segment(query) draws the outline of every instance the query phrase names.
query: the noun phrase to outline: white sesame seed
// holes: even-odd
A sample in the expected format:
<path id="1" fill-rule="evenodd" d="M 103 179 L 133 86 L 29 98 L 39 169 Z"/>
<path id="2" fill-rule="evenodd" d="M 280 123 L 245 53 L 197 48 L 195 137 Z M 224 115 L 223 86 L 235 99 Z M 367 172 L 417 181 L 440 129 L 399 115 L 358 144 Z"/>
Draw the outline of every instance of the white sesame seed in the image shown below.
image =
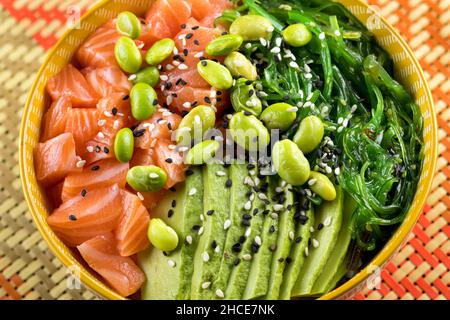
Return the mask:
<path id="1" fill-rule="evenodd" d="M 175 150 L 177 147 L 178 146 L 172 144 L 167 147 L 171 150 Z"/>
<path id="2" fill-rule="evenodd" d="M 299 69 L 299 66 L 297 62 L 293 61 L 292 60 L 289 64 L 290 67 L 292 68 Z"/>
<path id="3" fill-rule="evenodd" d="M 290 240 L 294 240 L 295 236 L 295 235 L 293 231 L 289 231 L 289 236 Z"/>
<path id="4" fill-rule="evenodd" d="M 347 118 L 345 119 L 344 120 L 342 124 L 343 127 L 347 127 L 348 125 L 349 120 Z"/>
<path id="5" fill-rule="evenodd" d="M 101 139 L 105 138 L 105 136 L 102 132 L 98 132 L 97 136 L 99 136 L 97 137 Z"/>
<path id="6" fill-rule="evenodd" d="M 267 198 L 266 194 L 262 193 L 259 193 L 258 196 L 258 198 L 262 200 L 266 200 Z"/>
<path id="7" fill-rule="evenodd" d="M 222 290 L 221 289 L 217 289 L 215 292 L 216 296 L 220 298 L 224 298 L 224 294 Z"/>
<path id="8" fill-rule="evenodd" d="M 252 205 L 251 201 L 247 201 L 244 205 L 244 210 L 248 210 L 247 211 L 251 209 Z"/>
<path id="9" fill-rule="evenodd" d="M 277 54 L 281 52 L 281 49 L 278 47 L 274 47 L 269 51 L 275 54 Z"/>
<path id="10" fill-rule="evenodd" d="M 335 168 L 334 172 L 336 176 L 337 175 L 340 175 L 341 172 L 339 167 Z"/>
<path id="11" fill-rule="evenodd" d="M 317 179 L 313 179 L 315 178 L 311 179 L 308 181 L 308 185 L 311 186 L 313 186 L 317 181 Z"/>
<path id="12" fill-rule="evenodd" d="M 331 174 L 333 171 L 331 167 L 327 166 L 326 165 L 325 170 L 327 174 Z"/>
<path id="13" fill-rule="evenodd" d="M 342 124 L 343 120 L 343 118 L 341 117 L 339 117 L 337 122 L 338 124 Z"/>
<path id="14" fill-rule="evenodd" d="M 271 218 L 275 220 L 278 219 L 278 214 L 276 212 L 272 212 L 271 214 Z"/>
<path id="15" fill-rule="evenodd" d="M 129 81 L 132 81 L 136 79 L 137 77 L 137 75 L 135 74 L 131 74 L 128 78 Z"/>
<path id="16" fill-rule="evenodd" d="M 251 177 L 247 176 L 244 179 L 244 184 L 248 185 L 252 187 L 256 186 L 255 185 L 254 182 Z"/>
<path id="17" fill-rule="evenodd" d="M 105 125 L 106 121 L 105 119 L 100 119 L 102 120 L 99 120 L 97 124 L 99 125 L 97 126 L 101 126 L 100 127 Z"/>
<path id="18" fill-rule="evenodd" d="M 170 268 L 171 266 L 171 268 L 175 267 L 176 264 L 175 261 L 174 261 L 171 259 L 170 258 L 167 262 Z"/>
<path id="19" fill-rule="evenodd" d="M 177 55 L 179 52 L 176 46 L 175 46 L 173 50 L 174 55 Z"/>
<path id="20" fill-rule="evenodd" d="M 269 33 L 274 31 L 276 29 L 272 26 L 271 26 L 267 28 L 267 32 L 269 32 Z"/>
<path id="21" fill-rule="evenodd" d="M 292 7 L 290 5 L 282 4 L 279 6 L 279 10 L 280 9 L 288 11 L 291 11 L 292 9 Z"/>
<path id="22" fill-rule="evenodd" d="M 350 112 L 353 113 L 358 109 L 356 108 L 358 108 L 356 104 L 354 104 L 351 108 Z"/>
<path id="23" fill-rule="evenodd" d="M 321 32 L 318 37 L 319 37 L 320 40 L 324 40 L 326 36 L 324 32 Z"/>
<path id="24" fill-rule="evenodd" d="M 260 40 L 260 42 L 263 46 L 267 46 L 267 40 L 263 38 L 258 39 Z"/>
<path id="25" fill-rule="evenodd" d="M 94 151 L 94 147 L 92 146 L 88 146 L 87 149 L 88 152 L 91 153 Z"/>
<path id="26" fill-rule="evenodd" d="M 298 110 L 298 108 L 296 107 L 291 107 L 286 110 L 289 112 L 296 113 Z"/>
<path id="27" fill-rule="evenodd" d="M 201 58 L 203 55 L 204 54 L 203 51 L 201 51 L 197 53 L 193 56 L 196 58 Z"/>
<path id="28" fill-rule="evenodd" d="M 228 219 L 224 222 L 224 230 L 227 230 L 231 225 L 231 221 L 232 220 Z"/>
<path id="29" fill-rule="evenodd" d="M 246 230 L 244 235 L 246 236 L 244 237 L 249 237 L 251 233 L 251 229 L 249 226 Z"/>
<path id="30" fill-rule="evenodd" d="M 138 198 L 142 201 L 144 201 L 145 198 L 144 197 L 140 192 L 137 192 L 137 194 Z"/>
<path id="31" fill-rule="evenodd" d="M 249 198 L 250 201 L 253 201 L 255 197 L 255 195 L 256 194 L 252 193 Z"/>
<path id="32" fill-rule="evenodd" d="M 252 176 L 256 175 L 256 171 L 254 170 L 249 170 L 249 174 Z"/>
<path id="33" fill-rule="evenodd" d="M 202 258 L 204 262 L 208 262 L 210 258 L 208 252 L 203 252 L 202 254 Z"/>
<path id="34" fill-rule="evenodd" d="M 170 71 L 174 69 L 174 66 L 171 64 L 167 64 L 165 68 L 166 68 L 166 70 Z"/>
<path id="35" fill-rule="evenodd" d="M 261 246 L 262 245 L 262 241 L 260 236 L 256 236 L 254 240 L 257 245 Z"/>
<path id="36" fill-rule="evenodd" d="M 305 247 L 305 256 L 308 256 L 309 255 L 309 251 L 308 247 Z"/>
<path id="37" fill-rule="evenodd" d="M 199 123 L 201 123 L 201 119 L 199 115 L 195 115 L 194 118 L 194 122 Z"/>
<path id="38" fill-rule="evenodd" d="M 159 119 L 158 124 L 163 125 L 167 124 L 169 122 L 166 120 L 160 120 Z"/>
<path id="39" fill-rule="evenodd" d="M 177 38 L 180 40 L 185 39 L 186 38 L 186 34 L 182 34 Z"/>
<path id="40" fill-rule="evenodd" d="M 187 65 L 182 63 L 182 65 L 181 63 L 178 67 L 178 69 L 183 70 L 187 70 L 188 68 L 188 66 Z"/>
<path id="41" fill-rule="evenodd" d="M 195 188 L 191 188 L 189 191 L 189 196 L 192 196 L 196 194 L 197 193 L 197 189 Z"/>
<path id="42" fill-rule="evenodd" d="M 159 175 L 155 173 L 150 173 L 149 176 L 151 179 L 155 179 L 159 177 Z"/>
<path id="43" fill-rule="evenodd" d="M 162 81 L 167 81 L 169 79 L 167 75 L 161 75 L 160 78 Z"/>
<path id="44" fill-rule="evenodd" d="M 281 47 L 282 42 L 282 38 L 281 37 L 277 37 L 275 40 L 276 45 L 277 47 Z M 286 50 L 285 50 L 286 52 L 288 51 Z"/>
<path id="45" fill-rule="evenodd" d="M 305 64 L 304 69 L 306 73 L 311 73 L 312 70 L 311 69 L 308 64 Z"/>
<path id="46" fill-rule="evenodd" d="M 154 139 L 151 143 L 150 148 L 154 148 L 157 142 L 157 139 Z"/>
<path id="47" fill-rule="evenodd" d="M 252 44 L 251 43 L 247 43 L 245 46 L 246 49 L 250 49 L 252 46 Z"/>
<path id="48" fill-rule="evenodd" d="M 310 231 L 312 234 L 315 230 L 313 226 L 310 227 Z"/>
<path id="49" fill-rule="evenodd" d="M 282 180 L 280 184 L 281 189 L 282 188 L 285 188 L 287 186 L 287 182 L 284 180 Z"/>
<path id="50" fill-rule="evenodd" d="M 116 129 L 118 129 L 119 125 L 119 121 L 117 120 L 115 120 L 113 124 L 113 128 Z"/>
<path id="51" fill-rule="evenodd" d="M 335 30 L 334 33 L 336 36 L 341 36 L 341 32 L 339 30 Z"/>
<path id="52" fill-rule="evenodd" d="M 300 108 L 304 107 L 303 106 L 303 102 L 301 101 L 297 103 L 297 107 Z"/>
<path id="53" fill-rule="evenodd" d="M 200 220 L 203 221 L 204 221 L 204 215 L 202 214 L 200 214 Z"/>
<path id="54" fill-rule="evenodd" d="M 312 239 L 312 244 L 314 248 L 317 248 L 319 245 L 319 241 L 316 239 Z"/>
<path id="55" fill-rule="evenodd" d="M 252 258 L 253 257 L 249 254 L 244 254 L 242 257 L 242 259 L 246 261 L 250 261 Z"/>
<path id="56" fill-rule="evenodd" d="M 217 171 L 216 174 L 218 176 L 226 176 L 226 173 L 223 171 Z"/>
<path id="57" fill-rule="evenodd" d="M 189 150 L 189 148 L 184 146 L 180 147 L 178 147 L 178 152 L 185 152 Z"/>
<path id="58" fill-rule="evenodd" d="M 198 234 L 199 236 L 203 234 L 204 232 L 204 227 L 203 226 L 199 228 L 201 229 L 198 230 Z"/>
<path id="59" fill-rule="evenodd" d="M 192 244 L 193 239 L 192 236 L 188 235 L 187 237 L 186 235 L 186 241 L 188 244 Z"/>
<path id="60" fill-rule="evenodd" d="M 312 193 L 310 189 L 305 189 L 305 191 L 307 195 L 308 196 L 312 196 Z"/>
<path id="61" fill-rule="evenodd" d="M 329 226 L 331 224 L 332 218 L 333 217 L 329 216 L 324 220 L 324 223 L 323 221 L 324 226 Z"/>
<path id="62" fill-rule="evenodd" d="M 175 66 L 178 66 L 182 63 L 178 61 L 174 61 L 171 63 Z"/>
<path id="63" fill-rule="evenodd" d="M 344 127 L 341 126 L 337 128 L 337 132 L 340 133 L 343 131 Z"/>
<path id="64" fill-rule="evenodd" d="M 312 74 L 311 73 L 307 73 L 304 75 L 306 79 L 311 79 L 312 78 Z"/>
<path id="65" fill-rule="evenodd" d="M 86 160 L 80 160 L 76 163 L 76 167 L 79 168 L 81 168 L 85 166 L 86 162 Z"/>
<path id="66" fill-rule="evenodd" d="M 220 253 L 220 247 L 218 246 L 216 246 L 215 250 L 214 248 L 215 253 Z"/>
<path id="67" fill-rule="evenodd" d="M 211 283 L 212 282 L 204 282 L 205 283 L 202 283 L 201 287 L 203 288 L 201 289 L 206 289 L 210 287 Z"/>
<path id="68" fill-rule="evenodd" d="M 191 107 L 191 103 L 189 102 L 185 102 L 183 105 L 184 108 L 190 108 Z"/>
<path id="69" fill-rule="evenodd" d="M 325 114 L 329 111 L 329 107 L 328 106 L 324 106 L 322 109 L 321 113 L 324 114 Z"/>

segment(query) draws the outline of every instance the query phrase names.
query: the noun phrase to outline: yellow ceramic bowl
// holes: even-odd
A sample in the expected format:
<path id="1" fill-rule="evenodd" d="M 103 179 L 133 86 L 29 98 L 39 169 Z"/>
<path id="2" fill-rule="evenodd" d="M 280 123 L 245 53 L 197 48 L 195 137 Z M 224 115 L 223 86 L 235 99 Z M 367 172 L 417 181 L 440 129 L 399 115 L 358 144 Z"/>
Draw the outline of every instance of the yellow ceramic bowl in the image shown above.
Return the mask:
<path id="1" fill-rule="evenodd" d="M 45 87 L 47 80 L 60 71 L 71 59 L 79 45 L 96 29 L 119 13 L 128 10 L 142 16 L 154 0 L 103 0 L 91 8 L 77 27 L 68 31 L 48 54 L 31 89 L 24 111 L 20 134 L 20 167 L 22 184 L 25 197 L 36 225 L 52 251 L 64 264 L 80 277 L 81 281 L 102 297 L 110 299 L 124 299 L 106 285 L 81 263 L 54 233 L 45 221 L 49 211 L 46 204 L 44 193 L 37 183 L 33 162 L 33 151 L 38 143 L 42 116 L 49 102 Z M 363 23 L 373 32 L 379 44 L 393 57 L 397 77 L 414 97 L 421 110 L 424 120 L 425 159 L 423 169 L 415 197 L 406 218 L 387 244 L 377 255 L 369 265 L 347 282 L 320 299 L 341 299 L 350 298 L 365 285 L 372 275 L 377 275 L 377 270 L 389 261 L 406 240 L 421 212 L 431 186 L 437 160 L 437 123 L 431 94 L 420 66 L 410 49 L 395 30 L 382 18 L 367 5 L 359 0 L 339 0 Z"/>

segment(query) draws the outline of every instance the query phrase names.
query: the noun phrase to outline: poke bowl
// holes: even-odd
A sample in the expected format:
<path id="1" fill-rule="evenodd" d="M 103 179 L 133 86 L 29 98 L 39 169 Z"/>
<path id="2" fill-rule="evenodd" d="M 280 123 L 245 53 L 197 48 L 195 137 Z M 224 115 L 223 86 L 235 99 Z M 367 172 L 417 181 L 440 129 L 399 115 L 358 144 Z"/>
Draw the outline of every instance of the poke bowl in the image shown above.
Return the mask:
<path id="1" fill-rule="evenodd" d="M 75 27 L 67 31 L 48 54 L 31 89 L 23 115 L 20 134 L 20 168 L 22 188 L 36 226 L 56 257 L 100 297 L 111 299 L 139 298 L 139 290 L 143 299 L 287 299 L 292 298 L 349 299 L 379 275 L 379 271 L 404 244 L 421 213 L 432 184 L 437 158 L 437 124 L 431 94 L 420 66 L 404 39 L 376 12 L 361 0 L 264 1 L 188 0 L 103 0 L 92 6 Z M 189 116 L 192 110 L 212 121 L 213 134 L 200 143 L 179 133 L 184 124 L 191 132 L 198 116 Z M 258 145 L 264 140 L 273 164 L 251 159 L 252 140 L 237 130 L 239 126 L 256 128 Z M 230 162 L 209 163 L 228 142 L 245 155 Z M 254 27 L 238 27 L 247 18 Z M 247 29 L 259 29 L 260 35 L 253 37 Z M 338 211 L 332 220 L 326 213 Z M 103 42 L 112 35 L 114 44 Z M 263 250 L 268 238 L 274 242 Z M 231 134 L 218 138 L 228 128 Z M 124 269 L 133 271 L 117 276 Z M 266 131 L 275 129 L 277 137 Z M 251 69 L 242 68 L 249 61 Z M 171 276 L 161 276 L 160 269 Z M 239 280 L 243 272 L 246 283 Z M 185 156 L 173 155 L 175 150 Z"/>

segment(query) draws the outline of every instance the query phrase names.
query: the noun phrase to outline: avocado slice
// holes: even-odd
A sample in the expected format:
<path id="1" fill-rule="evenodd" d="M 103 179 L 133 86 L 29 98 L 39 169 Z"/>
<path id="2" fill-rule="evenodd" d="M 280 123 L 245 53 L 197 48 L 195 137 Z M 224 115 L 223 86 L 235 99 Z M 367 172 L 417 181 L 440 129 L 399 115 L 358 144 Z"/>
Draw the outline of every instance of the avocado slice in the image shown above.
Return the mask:
<path id="1" fill-rule="evenodd" d="M 152 212 L 152 218 L 161 218 L 176 231 L 179 237 L 179 244 L 176 250 L 169 253 L 165 253 L 156 248 L 152 247 L 143 252 L 138 255 L 138 263 L 146 275 L 146 282 L 141 291 L 143 300 L 157 300 L 164 299 L 169 300 L 183 298 L 189 296 L 191 277 L 193 270 L 192 257 L 196 247 L 197 239 L 196 232 L 192 232 L 192 227 L 201 223 L 198 213 L 202 208 L 203 190 L 202 177 L 202 173 L 200 169 L 192 168 L 193 174 L 187 177 L 186 182 L 176 186 L 176 191 L 167 193 Z M 188 235 L 192 236 L 192 240 L 190 244 L 185 240 Z M 196 188 L 197 192 L 193 195 L 189 195 L 189 191 Z"/>
<path id="2" fill-rule="evenodd" d="M 333 290 L 337 285 L 342 278 L 347 274 L 348 270 L 347 266 L 347 262 L 344 258 L 344 260 L 339 266 L 337 269 L 337 271 L 331 280 L 328 285 L 325 289 L 325 293 L 327 293 Z"/>
<path id="3" fill-rule="evenodd" d="M 331 255 L 339 234 L 341 228 L 343 212 L 343 192 L 339 186 L 335 186 L 337 195 L 335 200 L 323 202 L 316 211 L 314 232 L 311 237 L 312 239 L 312 245 L 308 247 L 309 253 L 301 270 L 298 278 L 291 293 L 293 297 L 303 296 L 311 294 L 315 282 L 320 275 L 328 259 Z M 321 230 L 318 230 L 319 223 L 325 225 Z M 318 247 L 313 247 L 316 239 Z"/>
<path id="4" fill-rule="evenodd" d="M 344 204 L 342 225 L 335 245 L 331 255 L 317 280 L 314 284 L 312 291 L 316 294 L 322 294 L 327 292 L 327 288 L 331 285 L 335 276 L 338 272 L 338 269 L 345 259 L 350 243 L 352 230 L 351 229 L 351 217 L 356 207 L 356 203 L 351 196 L 344 194 Z"/>
<path id="5" fill-rule="evenodd" d="M 204 187 L 203 210 L 203 222 L 202 231 L 194 257 L 194 269 L 191 286 L 191 299 L 216 299 L 216 293 L 212 290 L 212 283 L 217 279 L 222 259 L 222 254 L 225 243 L 227 229 L 224 228 L 225 221 L 229 219 L 230 205 L 230 189 L 233 183 L 229 177 L 228 168 L 220 164 L 209 164 L 203 167 L 203 183 Z"/>
<path id="6" fill-rule="evenodd" d="M 286 267 L 283 278 L 283 282 L 280 291 L 279 299 L 288 300 L 291 298 L 291 291 L 298 277 L 305 260 L 305 249 L 308 245 L 311 233 L 310 229 L 314 224 L 314 209 L 313 205 L 309 205 L 309 209 L 305 212 L 298 208 L 296 214 L 300 218 L 293 220 L 298 220 L 296 228 L 294 243 L 291 248 L 290 257 L 292 260 Z M 306 199 L 302 199 L 299 206 L 305 203 Z M 304 215 L 300 214 L 304 212 Z"/>
<path id="7" fill-rule="evenodd" d="M 251 273 L 252 261 L 255 249 L 254 244 L 254 240 L 256 236 L 261 237 L 262 228 L 265 218 L 263 212 L 266 205 L 264 201 L 258 196 L 258 192 L 253 189 L 254 198 L 251 211 L 252 219 L 250 220 L 251 226 L 247 228 L 245 232 L 247 236 L 243 245 L 242 246 L 242 250 L 239 255 L 239 260 L 234 260 L 238 263 L 232 270 L 229 279 L 227 288 L 225 294 L 226 299 L 234 300 L 241 299 L 245 290 L 249 276 Z M 257 172 L 257 168 L 249 171 L 255 174 L 250 174 L 251 178 L 255 176 Z M 265 180 L 260 179 L 260 184 L 265 182 Z"/>
<path id="8" fill-rule="evenodd" d="M 272 260 L 271 271 L 266 299 L 271 300 L 278 299 L 283 278 L 283 274 L 286 266 L 292 243 L 294 243 L 295 238 L 294 209 L 293 207 L 294 203 L 294 195 L 292 191 L 292 187 L 290 185 L 286 185 L 283 189 L 284 192 L 275 194 L 283 196 L 274 196 L 273 210 L 274 214 L 277 210 L 274 208 L 278 205 L 284 206 L 283 210 L 278 212 L 279 218 L 278 226 L 279 224 L 278 237 L 276 247 Z M 279 187 L 283 187 L 283 183 L 281 183 Z"/>
<path id="9" fill-rule="evenodd" d="M 242 250 L 243 242 L 246 242 L 245 235 L 247 224 L 251 224 L 251 214 L 252 202 L 249 195 L 250 186 L 244 182 L 249 175 L 249 171 L 246 164 L 231 164 L 229 171 L 230 178 L 233 183 L 230 192 L 230 216 L 231 224 L 226 233 L 226 239 L 222 255 L 222 259 L 217 277 L 213 284 L 213 291 L 220 290 L 225 293 L 230 275 L 239 255 Z M 230 298 L 225 294 L 225 298 Z"/>
<path id="10" fill-rule="evenodd" d="M 264 220 L 261 232 L 260 231 L 261 246 L 253 256 L 249 274 L 244 292 L 242 298 L 246 300 L 255 299 L 263 297 L 267 294 L 271 269 L 271 263 L 274 252 L 276 248 L 278 232 L 278 218 L 272 215 L 273 211 L 273 207 L 270 200 L 275 192 L 274 179 L 272 176 L 269 180 L 269 187 L 266 193 L 262 192 L 267 198 L 262 196 L 265 201 L 265 207 L 263 212 Z"/>

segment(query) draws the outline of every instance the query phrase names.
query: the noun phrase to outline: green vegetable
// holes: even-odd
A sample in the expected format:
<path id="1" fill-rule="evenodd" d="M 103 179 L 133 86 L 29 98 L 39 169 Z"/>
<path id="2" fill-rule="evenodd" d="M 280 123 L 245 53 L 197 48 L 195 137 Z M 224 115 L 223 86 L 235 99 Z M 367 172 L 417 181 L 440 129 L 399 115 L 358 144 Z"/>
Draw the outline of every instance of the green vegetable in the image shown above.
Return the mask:
<path id="1" fill-rule="evenodd" d="M 151 66 L 146 68 L 145 68 L 136 73 L 136 77 L 133 81 L 134 84 L 141 83 L 145 83 L 151 86 L 151 87 L 155 87 L 158 84 L 160 75 L 159 71 L 156 66 Z"/>
<path id="2" fill-rule="evenodd" d="M 147 63 L 154 66 L 158 65 L 171 56 L 175 47 L 175 43 L 172 39 L 168 38 L 165 38 L 154 43 L 153 45 L 148 51 L 145 58 Z"/>
<path id="3" fill-rule="evenodd" d="M 157 103 L 158 105 L 157 95 L 154 89 L 149 85 L 145 83 L 136 83 L 133 87 L 130 93 L 131 105 L 131 111 L 134 118 L 141 121 L 145 120 L 151 117 L 156 110 Z"/>
<path id="4" fill-rule="evenodd" d="M 179 240 L 176 232 L 162 220 L 158 218 L 150 219 L 147 235 L 149 240 L 154 247 L 162 251 L 171 251 L 177 248 Z"/>
<path id="5" fill-rule="evenodd" d="M 128 184 L 135 190 L 139 192 L 155 192 L 159 191 L 163 188 L 167 181 L 167 175 L 165 171 L 159 167 L 151 165 L 147 166 L 136 166 L 131 168 L 127 173 L 126 179 Z"/>
<path id="6" fill-rule="evenodd" d="M 115 56 L 116 60 L 121 68 L 125 71 L 129 73 L 134 73 L 138 72 L 142 64 L 142 57 L 141 53 L 139 49 L 133 40 L 127 37 L 122 37 L 118 39 L 118 40 L 115 46 Z"/>
<path id="7" fill-rule="evenodd" d="M 283 37 L 285 42 L 290 45 L 294 47 L 301 47 L 306 45 L 310 42 L 312 38 L 312 34 L 311 33 L 305 25 L 301 23 L 297 23 L 289 26 L 283 31 Z"/>
<path id="8" fill-rule="evenodd" d="M 300 123 L 299 128 L 294 137 L 293 140 L 297 145 L 303 153 L 309 153 L 318 147 L 322 140 L 324 135 L 324 126 L 322 122 L 318 117 L 312 115 L 303 119 Z"/>
<path id="9" fill-rule="evenodd" d="M 311 190 L 322 198 L 323 200 L 330 201 L 334 200 L 336 197 L 336 191 L 334 186 L 327 176 L 318 172 L 312 171 L 311 170 L 308 184 Z"/>
<path id="10" fill-rule="evenodd" d="M 238 79 L 230 95 L 231 101 L 233 107 L 236 112 L 245 111 L 250 112 L 252 115 L 259 116 L 262 111 L 262 104 L 261 100 L 257 97 L 255 89 L 252 84 L 247 84 L 247 81 L 244 79 Z"/>
<path id="11" fill-rule="evenodd" d="M 234 114 L 229 124 L 230 134 L 234 141 L 240 146 L 246 150 L 252 151 L 256 151 L 266 147 L 270 142 L 270 135 L 267 129 L 259 119 L 252 115 L 245 115 L 244 112 L 239 112 Z"/>
<path id="12" fill-rule="evenodd" d="M 201 165 L 207 163 L 214 157 L 216 153 L 220 146 L 219 142 L 212 140 L 209 140 L 198 143 L 192 149 L 190 149 L 186 157 L 185 162 L 190 165 Z"/>
<path id="13" fill-rule="evenodd" d="M 207 45 L 205 50 L 208 55 L 215 56 L 224 56 L 229 54 L 239 49 L 243 42 L 243 38 L 241 36 L 234 34 L 227 34 L 219 37 L 213 40 Z"/>
<path id="14" fill-rule="evenodd" d="M 117 160 L 123 163 L 129 162 L 132 159 L 134 151 L 134 140 L 133 131 L 128 128 L 121 128 L 116 135 L 114 143 L 114 149 L 115 155 Z"/>
<path id="15" fill-rule="evenodd" d="M 244 55 L 238 52 L 233 52 L 227 56 L 224 62 L 225 66 L 226 66 L 233 76 L 240 77 L 244 77 L 245 79 L 253 81 L 257 79 L 258 76 L 256 68 Z"/>
<path id="16" fill-rule="evenodd" d="M 140 37 L 141 31 L 141 23 L 138 17 L 132 13 L 127 11 L 120 13 L 117 18 L 116 26 L 119 33 L 132 39 L 136 39 Z"/>
<path id="17" fill-rule="evenodd" d="M 279 129 L 282 131 L 286 130 L 292 125 L 296 118 L 296 114 L 297 108 L 290 105 L 286 103 L 278 103 L 271 105 L 264 110 L 261 115 L 260 118 L 269 130 L 274 129 Z"/>
<path id="18" fill-rule="evenodd" d="M 231 88 L 233 84 L 233 80 L 232 76 L 230 72 L 227 68 L 220 64 L 211 60 L 202 60 L 197 64 L 197 69 L 201 77 L 213 87 L 219 90 L 225 90 Z"/>
<path id="19" fill-rule="evenodd" d="M 216 120 L 215 112 L 211 107 L 203 105 L 199 105 L 192 109 L 187 115 L 183 117 L 176 132 L 176 140 L 178 144 L 186 146 L 190 146 L 192 141 L 197 142 L 203 140 L 205 134 L 208 130 L 213 128 L 215 124 Z"/>
<path id="20" fill-rule="evenodd" d="M 310 166 L 308 161 L 295 143 L 287 139 L 275 143 L 272 152 L 272 158 L 275 169 L 279 176 L 288 183 L 294 186 L 299 186 L 304 184 L 308 180 L 310 173 Z"/>
<path id="21" fill-rule="evenodd" d="M 270 20 L 266 18 L 259 15 L 243 15 L 245 16 L 238 17 L 231 25 L 229 30 L 231 34 L 236 34 L 241 36 L 246 41 L 252 41 L 259 40 L 260 38 L 271 39 L 274 28 Z"/>

